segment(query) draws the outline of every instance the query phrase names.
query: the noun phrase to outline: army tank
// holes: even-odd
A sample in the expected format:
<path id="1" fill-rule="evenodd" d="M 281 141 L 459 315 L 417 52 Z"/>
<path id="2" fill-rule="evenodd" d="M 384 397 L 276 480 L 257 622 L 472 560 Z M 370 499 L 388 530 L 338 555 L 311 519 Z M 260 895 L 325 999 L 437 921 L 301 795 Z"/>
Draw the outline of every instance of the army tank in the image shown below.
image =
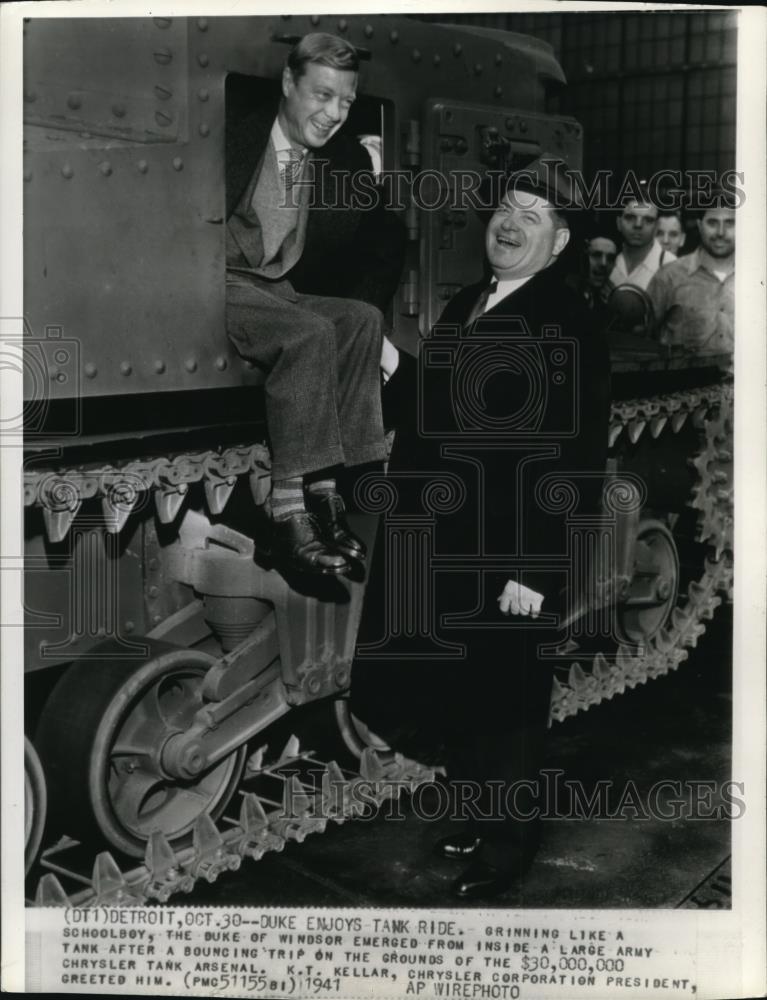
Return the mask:
<path id="1" fill-rule="evenodd" d="M 28 19 L 25 29 L 24 109 L 25 125 L 25 707 L 28 731 L 25 792 L 27 860 L 38 905 L 163 902 L 262 854 L 357 815 L 361 782 L 395 794 L 433 776 L 431 770 L 376 745 L 349 713 L 345 702 L 365 581 L 347 580 L 316 588 L 289 580 L 255 560 L 254 534 L 271 483 L 258 375 L 228 344 L 224 324 L 224 125 L 229 78 L 248 79 L 253 94 L 275 88 L 289 44 L 313 29 L 338 33 L 355 44 L 363 60 L 362 89 L 347 126 L 381 151 L 381 168 L 405 178 L 408 245 L 400 288 L 388 316 L 397 344 L 413 350 L 456 289 L 475 278 L 482 228 L 471 212 L 411 195 L 420 175 L 449 179 L 505 161 L 522 165 L 546 149 L 578 168 L 583 138 L 577 121 L 545 113 L 546 91 L 565 79 L 548 45 L 513 33 L 422 24 L 401 17 Z M 616 560 L 604 606 L 615 609 L 616 641 L 584 660 L 585 642 L 557 673 L 551 719 L 559 720 L 678 666 L 731 584 L 731 390 L 714 365 L 662 358 L 645 346 L 644 351 L 615 348 L 616 395 L 610 434 L 612 472 L 654 487 L 615 490 Z M 294 736 L 270 750 L 273 726 L 320 699 L 335 703 L 339 729 L 357 765 L 319 759 Z M 685 471 L 673 489 L 656 489 L 659 456 Z M 676 528 L 694 550 L 689 581 L 680 567 Z M 375 518 L 361 515 L 358 528 L 371 539 Z"/>

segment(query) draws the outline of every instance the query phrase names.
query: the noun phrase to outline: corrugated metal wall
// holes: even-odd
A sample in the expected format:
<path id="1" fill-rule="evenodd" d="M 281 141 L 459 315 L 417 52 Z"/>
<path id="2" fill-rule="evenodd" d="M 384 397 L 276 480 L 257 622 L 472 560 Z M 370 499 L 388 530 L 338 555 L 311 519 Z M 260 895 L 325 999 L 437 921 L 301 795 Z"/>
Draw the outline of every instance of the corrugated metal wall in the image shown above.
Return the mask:
<path id="1" fill-rule="evenodd" d="M 420 19 L 504 29 L 532 35 L 551 43 L 569 81 L 565 93 L 550 98 L 550 110 L 570 113 L 580 121 L 585 130 L 584 167 L 587 176 L 605 168 L 622 176 L 628 168 L 645 177 L 659 170 L 725 170 L 735 167 L 736 29 L 737 14 L 733 11 L 696 11 L 575 14 L 543 13 L 416 16 Z"/>

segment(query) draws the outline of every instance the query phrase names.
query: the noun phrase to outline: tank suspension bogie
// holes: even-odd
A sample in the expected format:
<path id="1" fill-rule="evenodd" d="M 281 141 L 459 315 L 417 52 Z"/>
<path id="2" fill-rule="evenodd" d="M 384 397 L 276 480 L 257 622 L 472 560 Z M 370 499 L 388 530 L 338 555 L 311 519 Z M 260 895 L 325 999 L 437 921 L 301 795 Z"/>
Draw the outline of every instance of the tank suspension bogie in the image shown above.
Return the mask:
<path id="1" fill-rule="evenodd" d="M 191 891 L 198 880 L 212 882 L 225 872 L 237 870 L 246 858 L 257 860 L 270 851 L 282 851 L 288 841 L 302 842 L 308 835 L 324 832 L 329 822 L 340 824 L 359 815 L 364 810 L 433 780 L 435 772 L 397 754 L 364 750 L 356 772 L 342 770 L 334 760 L 323 762 L 304 750 L 293 736 L 276 759 L 265 760 L 269 747 L 261 747 L 247 762 L 241 799 L 219 819 L 202 812 L 195 822 L 189 844 L 173 846 L 162 832 L 154 831 L 147 840 L 141 862 L 129 871 L 121 871 L 112 855 L 104 851 L 95 857 L 91 871 L 76 861 L 77 844 L 66 840 L 42 853 L 40 867 L 47 872 L 39 881 L 34 902 L 43 906 L 137 905 L 155 901 L 166 902 L 173 896 Z M 280 790 L 265 796 L 254 790 L 263 781 Z"/>
<path id="2" fill-rule="evenodd" d="M 619 634 L 624 641 L 642 646 L 653 640 L 667 623 L 672 609 L 676 603 L 679 585 L 679 558 L 672 533 L 663 522 L 653 519 L 644 519 L 639 525 L 635 549 L 635 564 L 628 592 L 618 604 L 616 617 Z"/>
<path id="3" fill-rule="evenodd" d="M 182 757 L 186 771 L 181 781 L 165 767 L 166 745 L 189 728 L 198 712 L 204 709 L 201 689 L 214 658 L 199 651 L 177 649 L 155 640 L 146 640 L 148 657 L 144 659 L 128 659 L 110 642 L 98 650 L 102 658 L 73 664 L 62 676 L 42 711 L 36 740 L 50 783 L 51 815 L 62 828 L 86 838 L 98 837 L 128 856 L 141 857 L 153 832 L 160 831 L 173 845 L 189 843 L 199 816 L 219 817 L 237 788 L 245 761 L 245 746 L 235 747 L 211 765 L 196 766 L 198 750 L 190 743 Z"/>

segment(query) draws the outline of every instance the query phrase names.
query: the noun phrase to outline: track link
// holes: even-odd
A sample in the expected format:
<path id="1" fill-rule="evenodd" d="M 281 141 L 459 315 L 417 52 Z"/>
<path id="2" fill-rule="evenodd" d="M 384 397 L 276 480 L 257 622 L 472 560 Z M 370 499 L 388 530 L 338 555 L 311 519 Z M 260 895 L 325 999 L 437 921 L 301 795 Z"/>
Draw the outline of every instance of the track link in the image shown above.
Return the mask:
<path id="1" fill-rule="evenodd" d="M 47 872 L 39 880 L 33 902 L 35 906 L 133 906 L 168 901 L 171 897 L 190 893 L 200 879 L 211 884 L 227 872 L 238 870 L 245 859 L 258 860 L 271 851 L 282 851 L 289 841 L 301 842 L 311 834 L 324 832 L 329 822 L 340 824 L 361 814 L 372 800 L 377 805 L 434 779 L 434 771 L 394 753 L 379 754 L 370 747 L 363 752 L 358 772 L 343 771 L 335 761 L 321 762 L 309 751 L 301 751 L 298 739 L 293 735 L 275 763 L 264 765 L 265 746 L 250 757 L 244 782 L 246 786 L 265 778 L 282 786 L 279 798 L 267 797 L 252 791 L 239 790 L 239 811 L 233 816 L 230 808 L 216 825 L 207 814 L 199 817 L 195 825 L 192 846 L 175 852 L 162 833 L 155 832 L 148 842 L 143 863 L 123 873 L 110 852 L 97 854 L 89 871 L 76 861 L 78 842 L 66 836 L 42 854 L 39 864 Z M 364 795 L 357 794 L 364 785 Z"/>
<path id="2" fill-rule="evenodd" d="M 634 445 L 643 432 L 658 437 L 668 425 L 672 433 L 678 433 L 689 418 L 700 431 L 703 441 L 700 451 L 689 461 L 698 474 L 688 506 L 698 510 L 697 540 L 710 546 L 711 556 L 705 560 L 702 576 L 690 582 L 665 627 L 642 649 L 621 645 L 610 659 L 599 651 L 589 664 L 572 663 L 568 666 L 555 668 L 550 721 L 560 721 L 627 690 L 674 670 L 688 657 L 688 650 L 695 647 L 722 600 L 722 594 L 732 597 L 732 554 L 733 497 L 732 482 L 732 384 L 723 384 L 650 399 L 638 399 L 613 404 L 610 427 L 610 446 L 614 446 L 624 432 Z"/>

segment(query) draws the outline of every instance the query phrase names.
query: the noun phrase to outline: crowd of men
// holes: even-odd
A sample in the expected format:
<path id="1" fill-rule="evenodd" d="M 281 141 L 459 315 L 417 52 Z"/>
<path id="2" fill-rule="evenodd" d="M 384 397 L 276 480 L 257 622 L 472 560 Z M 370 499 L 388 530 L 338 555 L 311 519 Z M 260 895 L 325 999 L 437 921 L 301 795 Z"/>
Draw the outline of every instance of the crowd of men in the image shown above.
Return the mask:
<path id="1" fill-rule="evenodd" d="M 551 657 L 569 581 L 559 558 L 566 549 L 565 487 L 579 511 L 593 511 L 600 500 L 608 428 L 610 302 L 624 285 L 651 303 L 646 334 L 670 349 L 732 351 L 734 210 L 723 203 L 702 212 L 697 224 L 700 245 L 687 255 L 683 220 L 639 199 L 623 205 L 615 229 L 592 230 L 585 240 L 582 272 L 574 275 L 568 262 L 585 214 L 558 172 L 510 173 L 487 213 L 483 280 L 460 290 L 447 304 L 440 323 L 462 337 L 446 341 L 452 352 L 450 377 L 393 346 L 383 316 L 403 265 L 404 227 L 380 204 L 367 211 L 309 212 L 309 195 L 325 174 L 306 181 L 315 153 L 339 170 L 373 170 L 360 142 L 342 130 L 358 90 L 358 53 L 346 40 L 317 32 L 301 39 L 287 58 L 278 103 L 268 108 L 248 108 L 227 126 L 227 332 L 240 353 L 264 371 L 267 421 L 272 451 L 271 527 L 260 549 L 281 571 L 339 576 L 366 562 L 366 547 L 349 525 L 337 478 L 344 467 L 360 468 L 385 459 L 384 430 L 397 428 L 387 473 L 403 513 L 419 514 L 425 501 L 455 492 L 455 504 L 437 503 L 432 513 L 442 551 L 465 563 L 465 572 L 442 573 L 435 591 L 416 595 L 418 604 L 437 608 L 436 623 L 454 617 L 458 625 L 427 637 L 440 652 L 425 663 L 416 649 L 400 648 L 355 662 L 352 690 L 354 712 L 396 750 L 406 750 L 414 729 L 448 745 L 448 780 L 463 790 L 478 788 L 470 823 L 435 845 L 440 859 L 465 865 L 452 888 L 463 901 L 503 893 L 531 864 L 540 838 L 535 787 L 542 762 L 553 676 Z M 368 585 L 362 629 L 384 638 L 398 599 L 412 589 L 418 566 L 393 562 L 380 537 Z M 544 331 L 562 336 L 543 374 L 550 384 L 533 384 Z"/>
<path id="2" fill-rule="evenodd" d="M 650 201 L 633 200 L 626 203 L 618 215 L 614 232 L 605 223 L 594 227 L 585 240 L 583 266 L 574 283 L 599 322 L 615 327 L 620 325 L 620 316 L 608 307 L 616 288 L 631 291 L 645 306 L 643 323 L 634 325 L 634 330 L 673 350 L 686 351 L 693 355 L 732 355 L 734 348 L 734 298 L 735 208 L 731 200 L 721 193 L 713 195 L 711 207 L 698 210 L 688 232 L 681 211 L 662 211 Z"/>

